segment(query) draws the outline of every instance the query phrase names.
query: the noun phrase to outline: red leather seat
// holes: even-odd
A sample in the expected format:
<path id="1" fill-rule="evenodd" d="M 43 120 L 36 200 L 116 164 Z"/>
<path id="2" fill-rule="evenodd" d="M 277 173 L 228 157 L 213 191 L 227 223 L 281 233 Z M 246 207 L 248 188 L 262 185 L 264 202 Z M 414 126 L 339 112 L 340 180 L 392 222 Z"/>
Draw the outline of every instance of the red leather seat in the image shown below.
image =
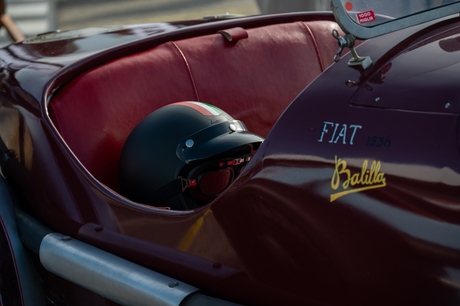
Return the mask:
<path id="1" fill-rule="evenodd" d="M 313 21 L 280 24 L 248 29 L 248 38 L 230 42 L 220 34 L 206 35 L 163 44 L 141 53 L 121 58 L 84 73 L 60 90 L 50 102 L 51 118 L 64 139 L 77 157 L 93 176 L 113 190 L 118 191 L 118 162 L 122 147 L 131 130 L 147 115 L 161 106 L 180 101 L 200 101 L 216 105 L 246 124 L 250 131 L 265 137 L 290 102 L 331 63 L 337 48 L 337 42 L 331 35 L 332 29 L 338 26 L 332 21 Z"/>

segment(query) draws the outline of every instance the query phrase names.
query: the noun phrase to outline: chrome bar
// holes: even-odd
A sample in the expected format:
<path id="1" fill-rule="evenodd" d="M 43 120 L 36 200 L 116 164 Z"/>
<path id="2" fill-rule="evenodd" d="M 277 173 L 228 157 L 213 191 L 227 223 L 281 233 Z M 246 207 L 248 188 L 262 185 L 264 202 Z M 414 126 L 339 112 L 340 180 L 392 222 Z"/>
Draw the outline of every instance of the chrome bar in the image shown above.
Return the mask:
<path id="1" fill-rule="evenodd" d="M 99 294 L 121 305 L 144 305 L 177 306 L 189 295 L 199 289 L 143 267 L 104 251 L 64 235 L 56 233 L 49 233 L 42 241 L 39 252 L 40 261 L 47 270 L 65 279 Z"/>

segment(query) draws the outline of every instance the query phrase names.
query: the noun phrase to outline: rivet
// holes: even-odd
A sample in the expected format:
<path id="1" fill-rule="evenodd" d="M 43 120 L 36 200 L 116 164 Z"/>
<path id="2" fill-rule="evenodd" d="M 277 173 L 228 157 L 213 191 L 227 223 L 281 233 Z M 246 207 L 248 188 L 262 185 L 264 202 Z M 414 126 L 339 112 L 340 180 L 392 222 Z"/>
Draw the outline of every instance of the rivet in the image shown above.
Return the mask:
<path id="1" fill-rule="evenodd" d="M 450 107 L 452 105 L 450 103 L 446 103 L 445 107 L 446 109 Z"/>
<path id="2" fill-rule="evenodd" d="M 66 242 L 71 240 L 71 237 L 69 236 L 65 236 L 63 237 L 59 240 Z"/>
<path id="3" fill-rule="evenodd" d="M 195 142 L 191 139 L 189 139 L 185 142 L 185 146 L 188 148 L 189 148 L 193 147 L 194 143 Z"/>
<path id="4" fill-rule="evenodd" d="M 380 97 L 376 97 L 378 98 L 375 98 L 375 102 L 379 102 L 380 101 Z"/>
<path id="5" fill-rule="evenodd" d="M 230 124 L 229 127 L 230 130 L 234 132 L 238 129 L 237 128 L 234 124 Z"/>
<path id="6" fill-rule="evenodd" d="M 356 85 L 356 82 L 351 80 L 347 80 L 349 81 L 346 81 L 346 86 L 348 87 L 352 87 Z"/>
<path id="7" fill-rule="evenodd" d="M 179 286 L 179 283 L 177 282 L 170 282 L 168 285 L 168 287 L 173 288 Z"/>

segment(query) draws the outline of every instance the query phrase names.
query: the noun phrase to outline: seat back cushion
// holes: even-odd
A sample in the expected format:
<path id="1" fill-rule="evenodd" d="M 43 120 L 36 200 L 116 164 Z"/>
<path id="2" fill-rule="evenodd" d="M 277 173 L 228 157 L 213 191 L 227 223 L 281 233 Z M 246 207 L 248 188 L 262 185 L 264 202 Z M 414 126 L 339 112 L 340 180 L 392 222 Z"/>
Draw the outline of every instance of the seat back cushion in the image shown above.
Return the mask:
<path id="1" fill-rule="evenodd" d="M 153 111 L 167 104 L 182 101 L 199 101 L 215 105 L 246 124 L 250 131 L 265 137 L 290 102 L 331 63 L 337 48 L 337 42 L 330 33 L 338 25 L 329 21 L 287 23 L 247 29 L 248 38 L 230 42 L 222 34 L 213 34 L 164 43 L 149 50 L 115 60 L 95 68 L 81 75 L 59 90 L 49 104 L 51 118 L 63 138 L 79 160 L 96 179 L 118 192 L 118 161 L 124 142 L 133 128 L 145 117 Z"/>

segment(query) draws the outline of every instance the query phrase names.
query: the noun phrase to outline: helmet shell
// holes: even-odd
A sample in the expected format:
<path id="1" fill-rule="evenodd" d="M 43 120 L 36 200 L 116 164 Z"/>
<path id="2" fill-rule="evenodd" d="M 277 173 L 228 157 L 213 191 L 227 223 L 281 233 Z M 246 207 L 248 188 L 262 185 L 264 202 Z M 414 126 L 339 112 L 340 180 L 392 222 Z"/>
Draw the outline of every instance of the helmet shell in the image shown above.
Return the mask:
<path id="1" fill-rule="evenodd" d="M 153 112 L 141 121 L 133 130 L 128 137 L 121 152 L 119 169 L 121 193 L 132 200 L 146 204 L 145 199 L 151 194 L 183 174 L 184 167 L 211 160 L 215 156 L 224 154 L 231 157 L 232 151 L 241 152 L 241 147 L 247 147 L 248 152 L 256 148 L 263 142 L 263 138 L 248 132 L 244 124 L 240 121 L 236 121 L 228 114 L 216 107 L 199 102 L 177 102 L 163 107 Z M 195 208 L 198 203 L 185 192 L 172 197 L 160 205 L 155 202 L 155 206 L 163 206 L 179 210 Z"/>

